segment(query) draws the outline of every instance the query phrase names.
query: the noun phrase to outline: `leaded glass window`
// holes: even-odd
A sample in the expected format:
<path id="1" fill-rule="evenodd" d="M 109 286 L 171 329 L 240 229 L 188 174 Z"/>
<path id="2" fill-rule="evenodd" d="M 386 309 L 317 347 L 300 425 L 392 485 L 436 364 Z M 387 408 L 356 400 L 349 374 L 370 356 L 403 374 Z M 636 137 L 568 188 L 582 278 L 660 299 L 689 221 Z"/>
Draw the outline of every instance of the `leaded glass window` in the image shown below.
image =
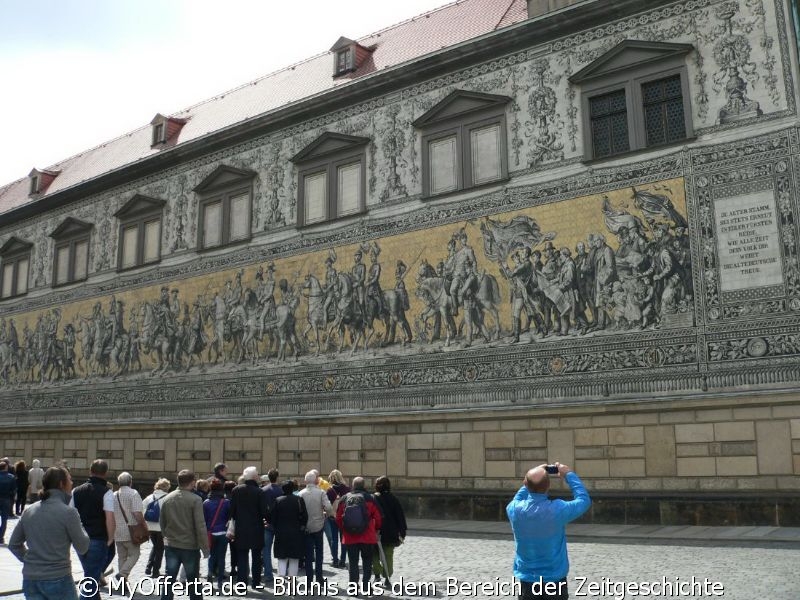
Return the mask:
<path id="1" fill-rule="evenodd" d="M 608 93 L 590 98 L 589 102 L 593 155 L 596 158 L 627 152 L 630 148 L 626 96 L 625 90 L 621 89 Z"/>
<path id="2" fill-rule="evenodd" d="M 642 85 L 642 94 L 647 147 L 684 139 L 686 135 L 684 108 L 680 75 L 676 74 L 667 78 L 649 82 Z"/>

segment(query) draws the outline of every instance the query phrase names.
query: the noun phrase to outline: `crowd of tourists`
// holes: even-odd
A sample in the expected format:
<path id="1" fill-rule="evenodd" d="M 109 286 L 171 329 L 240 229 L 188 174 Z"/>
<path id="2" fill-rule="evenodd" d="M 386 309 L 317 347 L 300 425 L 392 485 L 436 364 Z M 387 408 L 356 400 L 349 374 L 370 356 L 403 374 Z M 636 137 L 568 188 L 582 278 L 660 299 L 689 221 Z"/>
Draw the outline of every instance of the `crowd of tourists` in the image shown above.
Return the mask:
<path id="1" fill-rule="evenodd" d="M 350 486 L 339 470 L 332 470 L 326 479 L 315 469 L 305 474 L 302 489 L 296 480 L 282 480 L 274 467 L 261 476 L 256 466 L 247 467 L 237 481 L 232 480 L 225 464 L 215 464 L 213 475 L 203 480 L 187 469 L 178 472 L 176 490 L 168 478 L 159 478 L 144 500 L 135 488 L 130 472 L 120 472 L 113 487 L 106 461 L 98 459 L 91 464 L 89 480 L 73 488 L 72 476 L 66 466 L 55 466 L 43 471 L 36 460 L 29 471 L 21 461 L 12 467 L 7 459 L 0 460 L 0 544 L 13 509 L 19 520 L 8 543 L 9 550 L 23 563 L 23 590 L 27 598 L 69 600 L 78 598 L 71 570 L 69 547 L 76 548 L 85 576 L 98 582 L 98 589 L 81 591 L 81 600 L 98 599 L 116 556 L 116 581 L 111 587 L 129 595 L 131 572 L 139 560 L 141 543 L 152 542 L 144 573 L 153 578 L 167 576 L 169 581 L 201 579 L 201 554 L 206 560 L 205 578 L 221 588 L 229 578 L 259 591 L 274 584 L 274 577 L 297 577 L 303 567 L 307 582 L 325 585 L 323 573 L 325 538 L 334 568 L 348 568 L 349 581 L 368 589 L 373 578 L 387 584 L 393 573 L 393 549 L 404 542 L 407 526 L 402 507 L 391 491 L 391 481 L 385 476 L 375 479 L 373 492 L 368 491 L 364 477 L 354 477 Z M 171 587 L 165 587 L 163 598 L 172 598 Z M 190 588 L 190 598 L 202 597 Z M 230 568 L 226 573 L 226 557 L 229 553 Z"/>

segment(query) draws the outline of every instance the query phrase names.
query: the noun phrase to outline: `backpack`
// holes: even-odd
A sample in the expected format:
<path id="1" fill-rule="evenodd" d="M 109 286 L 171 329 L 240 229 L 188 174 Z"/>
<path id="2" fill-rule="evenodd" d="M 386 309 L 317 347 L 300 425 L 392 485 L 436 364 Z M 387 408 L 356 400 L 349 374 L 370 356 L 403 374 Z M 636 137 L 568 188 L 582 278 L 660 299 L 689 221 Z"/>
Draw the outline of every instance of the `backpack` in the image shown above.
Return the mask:
<path id="1" fill-rule="evenodd" d="M 353 534 L 360 534 L 367 530 L 370 520 L 365 497 L 361 494 L 355 494 L 351 493 L 346 496 L 344 500 L 345 506 L 343 516 L 343 528 L 345 532 Z"/>
<path id="2" fill-rule="evenodd" d="M 150 522 L 158 523 L 160 516 L 160 506 L 159 502 L 164 496 L 160 497 L 162 498 L 155 499 L 149 504 L 144 514 L 145 521 Z"/>

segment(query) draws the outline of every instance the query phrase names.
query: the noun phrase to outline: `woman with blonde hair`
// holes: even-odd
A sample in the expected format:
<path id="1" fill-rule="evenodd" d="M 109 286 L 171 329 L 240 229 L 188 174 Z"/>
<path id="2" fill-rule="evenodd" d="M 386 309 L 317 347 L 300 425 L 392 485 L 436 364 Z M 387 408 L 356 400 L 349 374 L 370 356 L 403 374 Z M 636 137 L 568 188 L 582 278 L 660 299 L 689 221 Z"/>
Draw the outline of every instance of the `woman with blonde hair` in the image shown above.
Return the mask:
<path id="1" fill-rule="evenodd" d="M 341 532 L 334 517 L 328 517 L 328 522 L 331 534 L 329 540 L 333 567 L 342 568 L 346 567 L 346 551 Z M 330 472 L 328 480 L 331 485 L 326 493 L 332 505 L 332 512 L 335 516 L 340 500 L 352 490 L 346 483 L 340 470 L 335 469 Z M 341 544 L 341 554 L 339 554 L 339 547 Z"/>
<path id="2" fill-rule="evenodd" d="M 157 578 L 159 577 L 164 553 L 164 548 L 163 537 L 159 523 L 160 509 L 162 500 L 169 492 L 171 485 L 170 481 L 165 478 L 160 478 L 155 482 L 153 493 L 146 497 L 143 502 L 144 516 L 148 527 L 150 540 L 152 544 L 146 567 L 145 574 Z"/>

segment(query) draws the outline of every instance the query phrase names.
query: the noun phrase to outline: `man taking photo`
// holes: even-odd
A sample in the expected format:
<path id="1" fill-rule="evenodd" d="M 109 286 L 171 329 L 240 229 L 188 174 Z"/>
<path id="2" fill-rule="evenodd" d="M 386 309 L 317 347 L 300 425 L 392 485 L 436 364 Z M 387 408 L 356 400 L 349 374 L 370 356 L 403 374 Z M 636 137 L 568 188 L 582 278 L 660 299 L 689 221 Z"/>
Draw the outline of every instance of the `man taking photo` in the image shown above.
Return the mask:
<path id="1" fill-rule="evenodd" d="M 519 600 L 568 600 L 567 574 L 569 570 L 565 526 L 585 513 L 591 505 L 591 500 L 580 478 L 567 466 L 557 462 L 553 465 L 543 464 L 528 471 L 523 481 L 523 485 L 506 508 L 507 514 L 514 534 L 516 549 L 514 564 L 514 575 L 521 583 L 522 592 Z M 569 501 L 548 498 L 551 476 L 563 478 L 571 489 L 574 499 Z"/>

